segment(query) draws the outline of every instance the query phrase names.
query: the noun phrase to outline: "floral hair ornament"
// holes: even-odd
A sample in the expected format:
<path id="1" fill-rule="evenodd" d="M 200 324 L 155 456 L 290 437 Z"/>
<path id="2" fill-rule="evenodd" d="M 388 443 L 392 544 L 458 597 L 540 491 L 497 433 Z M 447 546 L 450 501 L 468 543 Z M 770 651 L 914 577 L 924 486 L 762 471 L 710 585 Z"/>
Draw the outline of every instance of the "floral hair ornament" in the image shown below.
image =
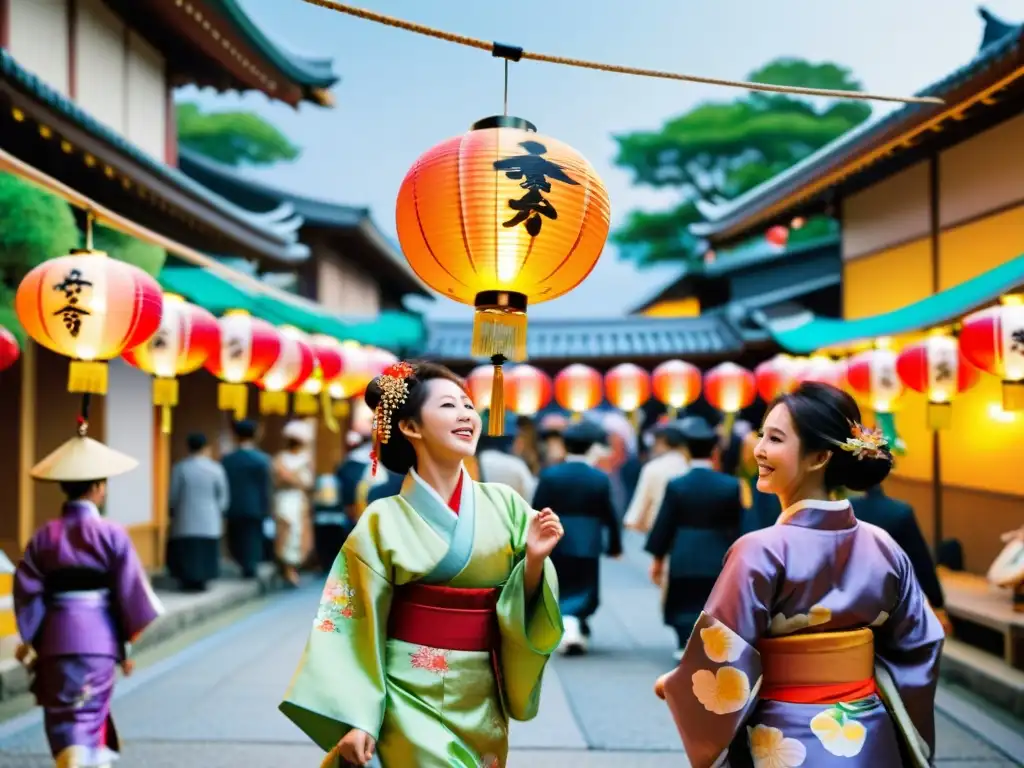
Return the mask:
<path id="1" fill-rule="evenodd" d="M 371 453 L 371 475 L 376 476 L 379 460 L 379 447 L 389 441 L 392 429 L 392 415 L 406 401 L 408 394 L 408 379 L 414 375 L 414 369 L 408 362 L 400 361 L 388 367 L 377 379 L 381 394 L 380 400 L 375 409 L 371 429 L 373 440 L 373 449 Z"/>
<path id="2" fill-rule="evenodd" d="M 887 449 L 888 443 L 881 430 L 873 429 L 851 421 L 851 436 L 842 443 L 835 442 L 841 449 L 851 453 L 859 460 L 866 458 L 893 460 Z"/>

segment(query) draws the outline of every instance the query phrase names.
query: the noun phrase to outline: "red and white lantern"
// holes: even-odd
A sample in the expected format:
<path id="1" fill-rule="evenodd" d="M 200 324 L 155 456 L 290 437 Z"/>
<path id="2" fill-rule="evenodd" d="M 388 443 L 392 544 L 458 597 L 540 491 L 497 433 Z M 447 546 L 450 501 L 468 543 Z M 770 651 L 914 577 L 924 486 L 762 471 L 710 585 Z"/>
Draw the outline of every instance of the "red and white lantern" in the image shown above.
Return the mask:
<path id="1" fill-rule="evenodd" d="M 340 343 L 335 338 L 318 333 L 305 339 L 313 352 L 314 366 L 311 375 L 298 386 L 288 390 L 295 392 L 294 409 L 297 416 L 313 416 L 319 412 L 319 398 L 327 392 L 326 385 L 340 376 L 343 367 L 343 363 Z M 336 425 L 328 419 L 328 426 L 333 430 Z"/>
<path id="2" fill-rule="evenodd" d="M 713 407 L 726 414 L 734 415 L 753 403 L 756 392 L 756 385 L 754 376 L 750 371 L 731 362 L 724 362 L 708 371 L 704 378 L 704 397 Z"/>
<path id="3" fill-rule="evenodd" d="M 339 350 L 342 362 L 341 373 L 327 384 L 327 389 L 332 399 L 343 400 L 362 394 L 372 377 L 369 371 L 369 358 L 366 350 L 354 341 L 341 342 Z"/>
<path id="4" fill-rule="evenodd" d="M 1020 295 L 1009 295 L 1002 298 L 1000 305 L 988 308 L 970 315 L 963 320 L 959 337 L 960 349 L 966 358 L 977 367 L 1002 379 L 1003 411 L 1024 411 L 1024 304 Z"/>
<path id="5" fill-rule="evenodd" d="M 365 347 L 366 363 L 370 376 L 370 380 L 384 373 L 384 371 L 394 364 L 398 362 L 398 358 L 393 354 L 383 349 L 375 347 Z"/>
<path id="6" fill-rule="evenodd" d="M 260 390 L 259 405 L 261 414 L 288 415 L 288 393 L 296 391 L 312 375 L 315 364 L 313 349 L 306 335 L 298 329 L 291 326 L 283 326 L 279 328 L 281 344 L 278 356 L 271 367 L 255 383 Z"/>
<path id="7" fill-rule="evenodd" d="M 758 395 L 767 404 L 771 404 L 780 396 L 792 390 L 796 384 L 797 365 L 793 358 L 783 354 L 779 354 L 755 367 L 754 375 Z"/>
<path id="8" fill-rule="evenodd" d="M 847 365 L 841 361 L 836 361 L 821 355 L 815 355 L 808 359 L 798 361 L 795 365 L 796 370 L 795 377 L 797 383 L 814 382 L 827 384 L 840 389 L 844 388 L 847 383 Z"/>
<path id="9" fill-rule="evenodd" d="M 788 228 L 781 225 L 777 225 L 768 229 L 765 235 L 766 240 L 772 245 L 783 249 L 787 245 L 790 232 Z"/>
<path id="10" fill-rule="evenodd" d="M 904 386 L 897 372 L 897 355 L 893 350 L 886 348 L 866 350 L 856 355 L 849 361 L 846 372 L 846 380 L 857 397 L 867 403 L 876 414 L 887 414 L 893 412 L 898 401 L 904 390 Z"/>
<path id="11" fill-rule="evenodd" d="M 218 408 L 227 411 L 233 411 L 236 419 L 245 419 L 248 407 L 248 390 L 245 384 L 257 381 L 272 367 L 279 356 L 282 344 L 281 335 L 275 327 L 264 321 L 253 317 L 243 310 L 231 310 L 218 320 L 220 334 L 218 351 L 207 359 L 204 367 L 221 380 L 218 389 Z"/>
<path id="12" fill-rule="evenodd" d="M 669 409 L 671 418 L 675 418 L 677 411 L 688 406 L 697 400 L 701 393 L 702 377 L 700 369 L 693 365 L 681 360 L 669 360 L 659 365 L 653 370 L 651 378 L 652 390 L 655 398 Z"/>
<path id="13" fill-rule="evenodd" d="M 15 364 L 20 356 L 20 348 L 17 338 L 6 328 L 0 325 L 0 371 L 6 370 Z"/>
<path id="14" fill-rule="evenodd" d="M 580 364 L 572 364 L 556 375 L 554 382 L 555 399 L 561 407 L 575 414 L 582 414 L 598 406 L 601 402 L 603 397 L 602 388 L 602 376 L 598 371 L 588 366 Z"/>
<path id="15" fill-rule="evenodd" d="M 904 384 L 912 390 L 925 394 L 928 398 L 927 417 L 929 428 L 937 430 L 949 428 L 951 421 L 952 401 L 961 393 L 976 385 L 980 379 L 980 372 L 962 353 L 956 339 L 947 335 L 932 335 L 922 341 L 905 347 L 898 356 L 896 364 L 897 372 Z"/>
<path id="16" fill-rule="evenodd" d="M 604 377 L 604 385 L 607 399 L 612 405 L 626 413 L 633 413 L 649 400 L 651 392 L 651 378 L 647 371 L 632 363 L 622 363 L 609 370 Z"/>
<path id="17" fill-rule="evenodd" d="M 530 365 L 522 364 L 514 366 L 505 376 L 506 392 L 506 401 L 513 412 L 521 416 L 533 416 L 551 401 L 553 387 L 551 379 L 542 371 Z"/>
<path id="18" fill-rule="evenodd" d="M 493 381 L 494 377 L 494 366 L 488 364 L 479 366 L 473 369 L 467 377 L 466 384 L 475 407 L 479 411 L 488 410 L 491 406 Z"/>

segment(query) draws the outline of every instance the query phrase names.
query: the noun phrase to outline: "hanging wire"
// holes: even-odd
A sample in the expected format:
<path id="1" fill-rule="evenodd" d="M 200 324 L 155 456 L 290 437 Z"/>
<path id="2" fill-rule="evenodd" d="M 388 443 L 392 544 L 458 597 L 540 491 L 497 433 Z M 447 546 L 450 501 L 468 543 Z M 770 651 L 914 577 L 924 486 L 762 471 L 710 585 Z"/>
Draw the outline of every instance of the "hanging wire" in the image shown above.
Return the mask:
<path id="1" fill-rule="evenodd" d="M 509 59 L 505 58 L 503 59 L 504 67 L 504 93 L 503 114 L 508 117 L 509 77 Z"/>
<path id="2" fill-rule="evenodd" d="M 88 251 L 93 249 L 93 240 L 94 214 L 91 209 L 86 211 L 86 222 L 85 243 L 85 247 Z"/>
<path id="3" fill-rule="evenodd" d="M 765 92 L 855 100 L 941 105 L 946 102 L 937 97 L 893 96 L 866 92 L 779 85 L 708 77 L 618 65 L 520 50 L 522 59 L 613 73 L 703 84 Z M 306 3 L 376 23 L 476 49 L 493 53 L 500 44 L 449 32 L 332 0 L 301 0 Z"/>

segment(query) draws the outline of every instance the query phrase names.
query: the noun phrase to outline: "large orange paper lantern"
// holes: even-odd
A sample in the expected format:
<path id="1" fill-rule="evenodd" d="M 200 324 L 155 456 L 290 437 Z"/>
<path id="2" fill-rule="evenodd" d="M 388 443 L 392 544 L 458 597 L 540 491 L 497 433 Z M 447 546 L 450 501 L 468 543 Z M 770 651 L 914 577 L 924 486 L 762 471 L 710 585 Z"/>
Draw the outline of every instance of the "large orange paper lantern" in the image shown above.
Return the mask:
<path id="1" fill-rule="evenodd" d="M 16 312 L 27 334 L 41 345 L 59 354 L 70 358 L 68 390 L 72 392 L 106 394 L 108 379 L 106 362 L 147 341 L 159 328 L 163 302 L 163 294 L 157 281 L 140 269 L 95 250 L 74 250 L 70 255 L 49 260 L 32 269 L 19 284 L 15 300 Z"/>
<path id="2" fill-rule="evenodd" d="M 0 326 L 0 371 L 6 370 L 15 364 L 20 356 L 20 347 L 17 339 L 7 328 Z"/>
<path id="3" fill-rule="evenodd" d="M 220 335 L 218 352 L 207 359 L 204 367 L 221 380 L 218 389 L 218 408 L 227 411 L 233 411 L 236 419 L 245 419 L 248 407 L 248 392 L 246 384 L 254 382 L 265 374 L 278 358 L 281 348 L 281 335 L 275 327 L 264 321 L 253 317 L 243 310 L 231 310 L 218 320 Z"/>
<path id="4" fill-rule="evenodd" d="M 606 396 L 609 402 L 617 408 L 627 413 L 633 413 L 649 400 L 651 392 L 651 378 L 647 371 L 632 363 L 623 363 L 612 368 L 605 374 L 604 381 Z"/>
<path id="5" fill-rule="evenodd" d="M 553 387 L 551 379 L 542 371 L 532 366 L 525 364 L 519 364 L 512 368 L 506 377 L 506 401 L 510 409 L 516 414 L 522 416 L 532 416 L 550 403 Z"/>
<path id="6" fill-rule="evenodd" d="M 756 385 L 754 376 L 750 371 L 731 362 L 724 362 L 707 372 L 704 378 L 704 395 L 707 401 L 726 416 L 725 427 L 729 431 L 737 413 L 752 404 L 756 393 Z"/>
<path id="7" fill-rule="evenodd" d="M 893 350 L 886 348 L 879 348 L 865 351 L 854 356 L 848 363 L 846 369 L 846 379 L 850 388 L 857 397 L 869 405 L 876 414 L 892 413 L 905 388 L 897 372 L 897 355 Z"/>
<path id="8" fill-rule="evenodd" d="M 970 362 L 979 368 L 1002 379 L 1003 409 L 1007 411 L 1024 410 L 1024 303 L 1019 295 L 1003 296 L 1000 304 L 972 314 L 964 319 L 959 337 L 960 349 Z"/>
<path id="9" fill-rule="evenodd" d="M 481 365 L 473 369 L 466 378 L 466 384 L 471 398 L 477 410 L 481 411 L 489 409 L 491 405 L 494 370 L 491 365 Z"/>
<path id="10" fill-rule="evenodd" d="M 576 287 L 591 271 L 602 252 L 609 232 L 610 204 L 604 185 L 588 161 L 569 145 L 537 133 L 534 125 L 518 117 L 497 116 L 478 121 L 466 134 L 443 141 L 418 159 L 405 177 L 397 200 L 397 233 L 404 254 L 419 277 L 439 293 L 476 308 L 471 350 L 473 357 L 487 357 L 498 369 L 506 360 L 521 361 L 526 358 L 527 305 L 556 299 Z M 500 371 L 493 380 L 492 410 L 496 411 L 504 381 Z"/>
<path id="11" fill-rule="evenodd" d="M 928 398 L 927 418 L 929 427 L 934 430 L 947 429 L 951 423 L 952 401 L 961 393 L 976 385 L 980 379 L 980 371 L 963 356 L 956 338 L 943 334 L 938 334 L 906 347 L 899 354 L 896 364 L 897 372 L 904 384 L 912 390 L 925 394 Z"/>
<path id="12" fill-rule="evenodd" d="M 797 363 L 787 355 L 778 354 L 768 360 L 763 362 L 755 368 L 754 374 L 758 395 L 767 404 L 771 404 L 780 396 L 792 390 L 796 383 Z"/>
<path id="13" fill-rule="evenodd" d="M 598 406 L 601 402 L 603 397 L 602 388 L 602 376 L 597 370 L 582 364 L 572 364 L 557 374 L 554 380 L 554 389 L 556 402 L 563 408 L 577 415 L 581 414 Z"/>
<path id="14" fill-rule="evenodd" d="M 655 398 L 670 409 L 670 418 L 675 418 L 678 410 L 686 407 L 697 400 L 701 393 L 702 379 L 700 368 L 681 360 L 669 360 L 658 365 L 652 372 L 652 388 Z"/>
<path id="15" fill-rule="evenodd" d="M 161 408 L 162 432 L 169 433 L 171 429 L 171 409 L 178 405 L 179 390 L 177 377 L 191 373 L 201 368 L 208 358 L 219 351 L 219 328 L 216 318 L 206 310 L 188 302 L 178 295 L 165 294 L 161 321 L 158 330 L 147 342 L 123 353 L 122 357 L 126 362 L 155 377 L 153 384 L 152 404 Z"/>
<path id="16" fill-rule="evenodd" d="M 273 414 L 288 415 L 288 393 L 296 391 L 313 373 L 315 362 L 313 350 L 306 335 L 298 329 L 291 326 L 283 326 L 278 329 L 281 343 L 279 353 L 273 364 L 255 383 L 260 390 L 259 405 L 261 414 Z"/>

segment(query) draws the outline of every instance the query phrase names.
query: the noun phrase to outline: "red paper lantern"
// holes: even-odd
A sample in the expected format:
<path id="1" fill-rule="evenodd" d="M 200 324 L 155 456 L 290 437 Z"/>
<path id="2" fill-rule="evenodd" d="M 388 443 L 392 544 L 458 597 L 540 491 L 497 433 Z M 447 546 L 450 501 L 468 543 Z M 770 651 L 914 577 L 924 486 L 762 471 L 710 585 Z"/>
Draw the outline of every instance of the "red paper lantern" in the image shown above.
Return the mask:
<path id="1" fill-rule="evenodd" d="M 753 403 L 756 392 L 756 383 L 753 373 L 731 362 L 724 362 L 713 368 L 704 375 L 704 396 L 713 407 L 726 414 L 734 415 Z"/>
<path id="2" fill-rule="evenodd" d="M 484 411 L 491 407 L 493 381 L 494 377 L 494 368 L 490 365 L 482 365 L 473 369 L 466 378 L 466 384 L 475 407 L 479 411 Z"/>
<path id="3" fill-rule="evenodd" d="M 979 368 L 1002 379 L 1003 409 L 1007 411 L 1024 410 L 1024 306 L 1019 295 L 1004 296 L 1000 304 L 972 314 L 964 319 L 959 337 L 960 349 L 969 361 Z"/>
<path id="4" fill-rule="evenodd" d="M 315 365 L 315 359 L 312 346 L 304 333 L 298 329 L 291 326 L 283 326 L 279 328 L 281 345 L 278 356 L 271 367 L 255 382 L 260 391 L 259 404 L 261 414 L 288 415 L 288 393 L 296 391 L 312 375 Z"/>
<path id="5" fill-rule="evenodd" d="M 372 377 L 369 369 L 370 361 L 366 349 L 354 342 L 348 341 L 341 343 L 339 351 L 341 356 L 342 365 L 340 374 L 328 383 L 328 392 L 333 399 L 347 399 L 362 394 Z"/>
<path id="6" fill-rule="evenodd" d="M 792 390 L 797 382 L 798 365 L 794 359 L 786 355 L 779 354 L 757 366 L 754 373 L 758 395 L 767 404 L 771 404 L 780 396 Z"/>
<path id="7" fill-rule="evenodd" d="M 798 383 L 811 382 L 824 383 L 840 389 L 844 388 L 846 384 L 846 364 L 842 362 L 833 360 L 827 357 L 817 355 L 805 360 L 799 361 L 796 365 L 795 379 Z"/>
<path id="8" fill-rule="evenodd" d="M 321 334 L 309 336 L 306 340 L 312 351 L 314 362 L 313 370 L 309 377 L 298 386 L 289 389 L 295 392 L 294 411 L 298 416 L 312 416 L 318 414 L 321 394 L 325 396 L 325 410 L 330 404 L 325 385 L 338 378 L 343 368 L 341 345 L 335 338 Z M 333 430 L 337 425 L 328 420 L 328 426 Z"/>
<path id="9" fill-rule="evenodd" d="M 768 229 L 765 235 L 766 240 L 771 244 L 778 247 L 786 247 L 790 233 L 788 228 L 784 226 L 778 225 Z"/>
<path id="10" fill-rule="evenodd" d="M 893 350 L 880 348 L 864 351 L 854 356 L 847 365 L 846 378 L 851 390 L 876 413 L 891 413 L 904 390 L 903 385 L 897 372 L 897 355 Z"/>
<path id="11" fill-rule="evenodd" d="M 20 347 L 17 339 L 7 328 L 0 326 L 0 371 L 6 370 L 15 364 L 20 356 Z"/>
<path id="12" fill-rule="evenodd" d="M 604 379 L 605 390 L 608 401 L 617 408 L 628 413 L 634 412 L 649 400 L 651 392 L 651 377 L 644 369 L 631 363 L 623 363 L 614 367 L 607 372 Z"/>
<path id="13" fill-rule="evenodd" d="M 124 262 L 109 258 L 102 251 L 76 250 L 70 255 L 45 261 L 27 274 L 18 287 L 15 302 L 17 314 L 28 335 L 38 343 L 59 354 L 70 358 L 68 391 L 72 392 L 106 394 L 108 379 L 107 361 L 147 341 L 159 329 L 163 303 L 163 294 L 157 281 L 140 269 Z"/>
<path id="14" fill-rule="evenodd" d="M 275 327 L 264 321 L 253 317 L 243 310 L 231 310 L 218 320 L 220 339 L 218 352 L 207 359 L 204 367 L 221 380 L 218 389 L 218 407 L 222 410 L 234 412 L 236 420 L 245 418 L 248 406 L 248 391 L 246 385 L 259 379 L 272 367 L 280 354 L 282 344 L 281 335 Z"/>
<path id="15" fill-rule="evenodd" d="M 179 390 L 177 378 L 200 369 L 210 356 L 217 353 L 219 346 L 219 328 L 216 318 L 205 309 L 187 302 L 180 296 L 166 293 L 163 298 L 163 311 L 159 328 L 149 341 L 123 353 L 122 358 L 131 365 L 155 377 L 153 382 L 152 403 L 161 408 L 161 428 L 164 433 L 171 432 L 171 408 L 178 406 Z"/>
<path id="16" fill-rule="evenodd" d="M 897 359 L 896 366 L 898 374 L 905 385 L 913 390 L 927 395 L 929 401 L 927 415 L 929 427 L 936 430 L 948 428 L 951 422 L 951 404 L 958 394 L 976 385 L 980 379 L 980 371 L 962 354 L 957 340 L 947 335 L 933 335 L 902 350 Z"/>
<path id="17" fill-rule="evenodd" d="M 520 364 L 511 369 L 506 377 L 506 401 L 512 411 L 518 415 L 527 416 L 533 416 L 550 402 L 553 390 L 551 379 L 542 371 L 530 365 Z"/>
<path id="18" fill-rule="evenodd" d="M 602 400 L 602 377 L 598 371 L 588 366 L 580 364 L 571 364 L 556 375 L 554 382 L 555 399 L 561 407 L 576 414 L 581 414 L 598 406 Z"/>
<path id="19" fill-rule="evenodd" d="M 651 381 L 653 394 L 656 399 L 673 411 L 686 407 L 697 400 L 701 393 L 702 379 L 701 372 L 696 366 L 681 360 L 669 360 L 657 366 L 652 372 Z"/>

